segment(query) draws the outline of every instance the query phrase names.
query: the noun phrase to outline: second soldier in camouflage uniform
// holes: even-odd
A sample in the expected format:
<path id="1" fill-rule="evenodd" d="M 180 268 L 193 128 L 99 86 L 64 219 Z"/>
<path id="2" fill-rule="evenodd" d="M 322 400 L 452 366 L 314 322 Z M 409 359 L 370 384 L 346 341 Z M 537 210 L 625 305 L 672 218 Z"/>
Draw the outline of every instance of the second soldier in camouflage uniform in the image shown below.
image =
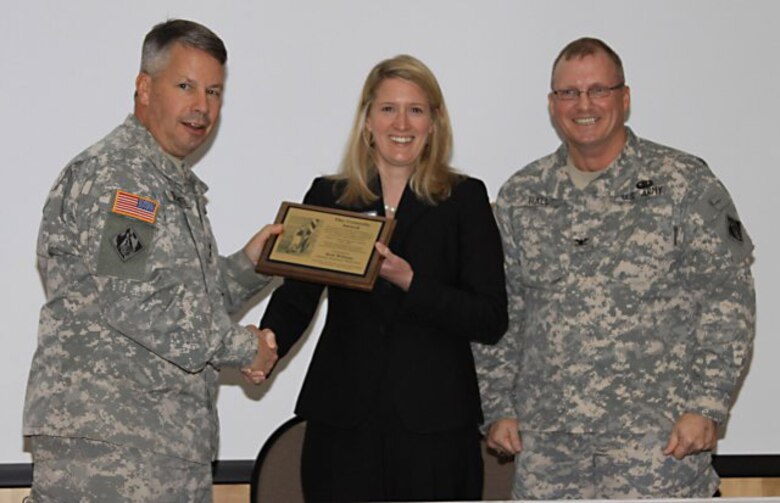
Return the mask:
<path id="1" fill-rule="evenodd" d="M 752 345 L 755 300 L 751 274 L 752 244 L 724 187 L 700 158 L 636 137 L 624 124 L 630 100 L 619 57 L 600 40 L 582 39 L 568 44 L 554 64 L 550 110 L 556 126 L 565 142 L 558 151 L 535 162 L 513 175 L 501 188 L 495 210 L 504 241 L 511 328 L 497 346 L 475 346 L 488 431 L 488 445 L 504 454 L 516 454 L 515 499 L 682 497 L 709 497 L 718 489 L 718 478 L 712 468 L 710 452 L 716 445 L 718 425 L 725 423 L 735 386 L 746 365 Z"/>
<path id="2" fill-rule="evenodd" d="M 211 462 L 216 454 L 218 427 L 216 411 L 217 369 L 228 365 L 268 371 L 276 356 L 272 341 L 255 327 L 240 327 L 228 317 L 269 281 L 255 274 L 253 265 L 271 229 L 260 231 L 245 247 L 229 257 L 219 256 L 205 209 L 205 185 L 192 172 L 183 159 L 207 139 L 219 115 L 226 53 L 221 41 L 207 28 L 187 21 L 173 20 L 156 26 L 145 40 L 141 73 L 138 78 L 135 113 L 106 137 L 71 161 L 55 183 L 44 208 L 37 253 L 47 298 L 40 317 L 38 347 L 32 363 L 25 406 L 24 433 L 30 436 L 35 466 L 32 499 L 37 503 L 53 501 L 110 502 L 211 502 Z"/>

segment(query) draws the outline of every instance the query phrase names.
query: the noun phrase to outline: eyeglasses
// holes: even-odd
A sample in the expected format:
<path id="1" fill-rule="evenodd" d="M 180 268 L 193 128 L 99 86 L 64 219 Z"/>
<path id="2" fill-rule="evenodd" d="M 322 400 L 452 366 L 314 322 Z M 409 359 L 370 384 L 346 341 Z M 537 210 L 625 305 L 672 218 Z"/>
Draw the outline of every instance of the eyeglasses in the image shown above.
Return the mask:
<path id="1" fill-rule="evenodd" d="M 611 95 L 612 91 L 619 89 L 625 86 L 625 83 L 621 83 L 611 87 L 595 86 L 584 91 L 574 88 L 555 90 L 551 91 L 559 100 L 570 101 L 578 100 L 583 93 L 587 94 L 589 99 L 594 99 L 605 98 Z"/>

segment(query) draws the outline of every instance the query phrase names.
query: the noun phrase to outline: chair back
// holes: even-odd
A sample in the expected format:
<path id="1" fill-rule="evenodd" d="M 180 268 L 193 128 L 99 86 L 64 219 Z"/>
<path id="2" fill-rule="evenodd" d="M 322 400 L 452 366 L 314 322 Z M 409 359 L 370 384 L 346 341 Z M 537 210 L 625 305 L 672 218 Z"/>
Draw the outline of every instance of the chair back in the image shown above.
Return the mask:
<path id="1" fill-rule="evenodd" d="M 500 458 L 487 449 L 485 438 L 481 442 L 483 463 L 484 467 L 484 479 L 482 499 L 486 501 L 506 501 L 511 500 L 511 494 L 514 475 L 514 458 Z"/>
<path id="2" fill-rule="evenodd" d="M 300 461 L 306 425 L 305 421 L 297 416 L 280 425 L 263 445 L 254 464 L 250 485 L 250 502 L 255 503 L 304 503 L 300 472 Z M 511 499 L 511 492 L 514 475 L 514 463 L 512 458 L 499 458 L 487 449 L 484 438 L 481 443 L 484 471 L 483 501 L 506 501 Z"/>
<path id="3" fill-rule="evenodd" d="M 300 464 L 302 447 L 306 424 L 304 420 L 298 417 L 294 417 L 277 428 L 264 444 L 259 453 L 254 464 L 250 485 L 250 502 L 255 503 L 304 503 L 300 472 Z"/>

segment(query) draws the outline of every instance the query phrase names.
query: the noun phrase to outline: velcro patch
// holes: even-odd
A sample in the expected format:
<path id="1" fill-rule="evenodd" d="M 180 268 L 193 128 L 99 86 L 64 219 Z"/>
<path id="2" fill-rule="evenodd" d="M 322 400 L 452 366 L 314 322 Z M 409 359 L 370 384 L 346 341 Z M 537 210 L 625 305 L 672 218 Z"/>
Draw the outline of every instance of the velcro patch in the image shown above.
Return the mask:
<path id="1" fill-rule="evenodd" d="M 733 262 L 739 263 L 751 256 L 754 247 L 749 234 L 740 221 L 730 197 L 724 188 L 719 184 L 713 184 L 692 207 L 693 212 L 700 214 L 704 227 L 710 229 L 716 233 L 722 243 L 729 251 Z"/>
<path id="2" fill-rule="evenodd" d="M 154 236 L 157 229 L 154 225 L 136 220 L 130 220 L 123 215 L 107 212 L 100 242 L 97 260 L 97 274 L 127 279 L 142 280 L 146 278 L 149 273 L 147 266 L 148 261 L 154 246 Z"/>
<path id="3" fill-rule="evenodd" d="M 120 190 L 117 189 L 112 207 L 112 212 L 149 223 L 154 224 L 159 206 L 158 202 L 154 200 Z"/>

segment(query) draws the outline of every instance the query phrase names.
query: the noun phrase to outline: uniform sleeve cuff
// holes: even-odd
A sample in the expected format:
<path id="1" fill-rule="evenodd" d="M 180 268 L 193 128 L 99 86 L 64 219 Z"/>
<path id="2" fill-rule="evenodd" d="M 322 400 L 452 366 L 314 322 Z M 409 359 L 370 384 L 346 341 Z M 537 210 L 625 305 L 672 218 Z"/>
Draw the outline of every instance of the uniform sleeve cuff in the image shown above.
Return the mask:
<path id="1" fill-rule="evenodd" d="M 249 366 L 254 360 L 257 354 L 257 339 L 254 333 L 248 329 L 238 325 L 234 325 L 224 337 L 221 349 L 215 359 L 214 364 L 219 368 L 225 367 L 244 368 Z"/>
<path id="2" fill-rule="evenodd" d="M 250 290 L 254 290 L 262 288 L 270 282 L 272 278 L 268 276 L 255 272 L 255 266 L 241 248 L 227 258 L 227 262 L 228 266 L 231 270 L 231 276 L 240 284 L 244 287 Z"/>

